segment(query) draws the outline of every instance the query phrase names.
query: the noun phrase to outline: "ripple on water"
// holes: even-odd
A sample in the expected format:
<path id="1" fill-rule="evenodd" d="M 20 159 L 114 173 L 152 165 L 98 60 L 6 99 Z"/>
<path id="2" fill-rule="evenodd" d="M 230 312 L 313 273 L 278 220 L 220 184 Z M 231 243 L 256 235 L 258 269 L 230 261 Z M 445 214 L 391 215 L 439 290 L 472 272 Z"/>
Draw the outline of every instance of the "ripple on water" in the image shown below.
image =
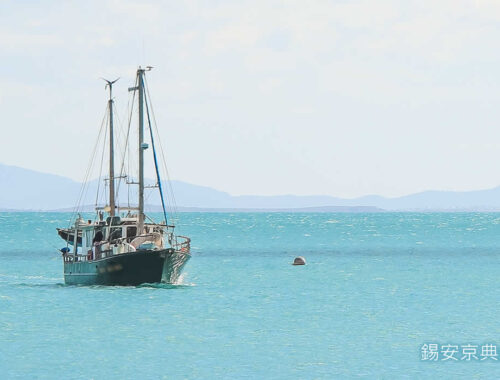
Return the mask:
<path id="1" fill-rule="evenodd" d="M 496 378 L 497 367 L 486 363 L 455 365 L 430 365 L 419 361 L 419 349 L 423 343 L 474 344 L 494 340 L 498 327 L 497 279 L 500 268 L 500 222 L 497 214 L 315 214 L 301 215 L 286 213 L 183 214 L 181 227 L 193 240 L 193 255 L 179 284 L 145 284 L 139 287 L 69 286 L 63 284 L 61 261 L 52 248 L 61 244 L 54 230 L 55 226 L 67 224 L 69 214 L 38 214 L 6 215 L 0 213 L 0 372 L 14 378 L 67 378 L 69 373 L 88 378 L 129 378 L 131 373 L 140 373 L 143 378 L 351 378 L 364 376 L 374 378 L 444 378 L 473 377 Z M 298 253 L 307 257 L 308 265 L 299 269 L 289 264 Z M 82 360 L 91 356 L 97 360 Z"/>

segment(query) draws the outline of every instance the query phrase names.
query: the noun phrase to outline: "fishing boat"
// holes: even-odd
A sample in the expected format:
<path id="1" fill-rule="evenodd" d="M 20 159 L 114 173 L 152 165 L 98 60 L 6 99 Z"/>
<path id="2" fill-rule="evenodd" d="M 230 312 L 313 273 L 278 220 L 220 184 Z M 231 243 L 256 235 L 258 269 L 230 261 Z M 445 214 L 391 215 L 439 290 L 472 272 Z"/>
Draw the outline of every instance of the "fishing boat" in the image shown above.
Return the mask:
<path id="1" fill-rule="evenodd" d="M 106 88 L 109 89 L 107 135 L 108 135 L 109 173 L 106 179 L 107 197 L 106 204 L 95 205 L 95 218 L 85 220 L 79 215 L 69 227 L 57 229 L 59 236 L 66 241 L 66 247 L 61 249 L 63 261 L 65 283 L 69 285 L 90 285 L 135 286 L 147 283 L 177 283 L 185 265 L 190 257 L 190 239 L 185 236 L 179 236 L 174 233 L 175 225 L 167 223 L 167 215 L 154 136 L 150 114 L 151 105 L 144 75 L 151 67 L 138 68 L 135 85 L 128 90 L 132 93 L 133 105 L 137 96 L 138 112 L 138 140 L 137 145 L 138 179 L 122 173 L 115 177 L 115 159 L 113 111 L 114 102 L 112 92 L 113 85 L 116 81 L 106 81 Z M 161 201 L 164 220 L 158 223 L 144 213 L 145 188 L 157 188 Z M 117 201 L 116 181 L 125 181 L 127 186 L 137 186 L 137 204 L 119 205 Z M 145 113 L 149 133 L 156 183 L 152 185 L 145 185 L 144 171 L 145 153 L 149 146 L 145 139 Z"/>

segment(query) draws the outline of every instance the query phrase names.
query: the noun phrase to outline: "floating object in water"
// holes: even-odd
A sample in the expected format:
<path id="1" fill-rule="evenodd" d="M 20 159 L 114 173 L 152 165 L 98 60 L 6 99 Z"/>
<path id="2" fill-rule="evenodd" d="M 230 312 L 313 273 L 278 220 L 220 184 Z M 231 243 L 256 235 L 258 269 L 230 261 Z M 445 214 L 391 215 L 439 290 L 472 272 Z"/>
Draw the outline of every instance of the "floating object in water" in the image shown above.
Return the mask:
<path id="1" fill-rule="evenodd" d="M 306 263 L 306 261 L 304 257 L 300 256 L 294 259 L 293 265 L 305 265 Z"/>

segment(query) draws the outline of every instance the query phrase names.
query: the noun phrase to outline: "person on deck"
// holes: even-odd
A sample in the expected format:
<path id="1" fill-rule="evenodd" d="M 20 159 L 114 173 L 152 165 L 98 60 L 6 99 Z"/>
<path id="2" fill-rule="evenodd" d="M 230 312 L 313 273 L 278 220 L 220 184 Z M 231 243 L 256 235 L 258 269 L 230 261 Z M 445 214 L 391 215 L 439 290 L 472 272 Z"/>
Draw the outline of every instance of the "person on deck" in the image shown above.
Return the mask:
<path id="1" fill-rule="evenodd" d="M 94 254 L 95 259 L 100 259 L 101 257 L 101 246 L 100 244 L 104 237 L 102 232 L 103 231 L 99 230 L 95 233 L 95 235 L 93 239 L 93 248 L 92 250 Z"/>

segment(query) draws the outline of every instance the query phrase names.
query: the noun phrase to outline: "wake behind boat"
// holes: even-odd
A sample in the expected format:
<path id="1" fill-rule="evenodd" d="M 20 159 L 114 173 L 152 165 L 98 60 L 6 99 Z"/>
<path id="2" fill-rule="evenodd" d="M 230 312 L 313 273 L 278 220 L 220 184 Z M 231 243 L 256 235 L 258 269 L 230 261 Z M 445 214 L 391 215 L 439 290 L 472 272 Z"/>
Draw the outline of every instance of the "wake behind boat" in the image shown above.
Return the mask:
<path id="1" fill-rule="evenodd" d="M 145 283 L 174 283 L 178 280 L 183 268 L 190 257 L 190 238 L 174 234 L 174 225 L 167 224 L 167 217 L 153 130 L 150 115 L 150 106 L 145 88 L 145 72 L 152 68 L 138 68 L 135 87 L 129 88 L 134 97 L 137 91 L 139 120 L 138 137 L 138 180 L 134 181 L 127 175 L 115 176 L 114 166 L 115 161 L 112 88 L 114 81 L 106 81 L 110 96 L 108 103 L 109 117 L 108 121 L 109 133 L 109 176 L 105 181 L 108 188 L 108 198 L 105 206 L 98 206 L 96 201 L 96 215 L 94 219 L 84 220 L 80 215 L 70 228 L 57 228 L 59 236 L 67 242 L 67 246 L 61 250 L 63 254 L 64 275 L 65 283 L 75 285 L 139 285 Z M 164 222 L 156 223 L 144 213 L 144 191 L 146 187 L 158 188 L 163 210 Z M 156 178 L 156 184 L 152 186 L 144 186 L 144 153 L 149 147 L 144 138 L 144 117 L 146 112 Z M 138 207 L 117 205 L 117 196 L 116 185 L 125 180 L 127 185 L 138 186 Z M 130 124 L 126 144 L 127 149 Z"/>

